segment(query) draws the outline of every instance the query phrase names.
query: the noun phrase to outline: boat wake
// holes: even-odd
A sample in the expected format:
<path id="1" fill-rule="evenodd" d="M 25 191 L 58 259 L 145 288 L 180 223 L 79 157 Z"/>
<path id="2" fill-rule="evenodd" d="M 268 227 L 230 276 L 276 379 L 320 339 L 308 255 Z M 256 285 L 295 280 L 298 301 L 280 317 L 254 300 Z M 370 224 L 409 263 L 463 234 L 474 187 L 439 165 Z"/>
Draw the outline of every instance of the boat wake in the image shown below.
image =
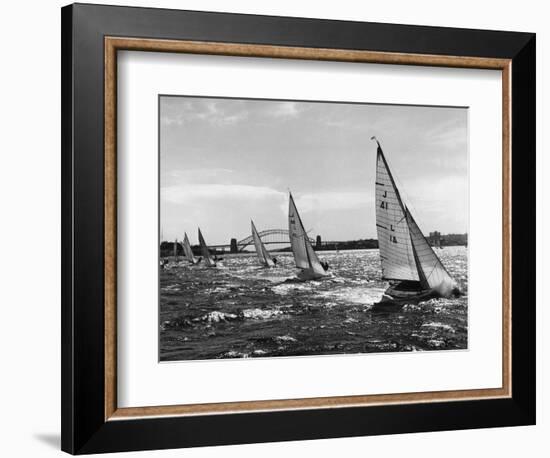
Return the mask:
<path id="1" fill-rule="evenodd" d="M 361 304 L 359 305 L 369 306 L 379 301 L 384 293 L 384 288 L 380 287 L 363 287 L 347 286 L 345 287 L 340 287 L 325 291 L 320 291 L 316 293 L 318 297 L 332 299 L 337 301 L 340 303 L 348 303 L 352 305 Z"/>

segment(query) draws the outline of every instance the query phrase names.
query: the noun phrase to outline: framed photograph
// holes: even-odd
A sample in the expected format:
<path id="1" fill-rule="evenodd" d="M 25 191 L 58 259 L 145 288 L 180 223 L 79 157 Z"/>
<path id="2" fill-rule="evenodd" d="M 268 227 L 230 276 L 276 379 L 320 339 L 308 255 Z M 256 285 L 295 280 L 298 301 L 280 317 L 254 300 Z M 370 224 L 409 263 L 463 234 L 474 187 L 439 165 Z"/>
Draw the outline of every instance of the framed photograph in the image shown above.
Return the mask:
<path id="1" fill-rule="evenodd" d="M 75 454 L 535 424 L 535 34 L 78 4 L 62 8 L 62 449 Z"/>

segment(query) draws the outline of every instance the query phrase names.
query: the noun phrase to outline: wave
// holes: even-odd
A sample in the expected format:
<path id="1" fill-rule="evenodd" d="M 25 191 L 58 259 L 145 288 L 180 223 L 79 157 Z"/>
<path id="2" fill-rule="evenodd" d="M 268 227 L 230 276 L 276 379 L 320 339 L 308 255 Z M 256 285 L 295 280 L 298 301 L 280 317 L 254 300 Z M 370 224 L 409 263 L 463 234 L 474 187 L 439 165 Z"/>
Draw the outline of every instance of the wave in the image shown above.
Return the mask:
<path id="1" fill-rule="evenodd" d="M 163 286 L 161 289 L 162 292 L 179 291 L 181 290 L 180 285 L 176 284 L 169 284 L 171 285 Z"/>
<path id="2" fill-rule="evenodd" d="M 238 319 L 238 315 L 230 313 L 217 311 L 213 311 L 205 315 L 201 318 L 201 321 L 205 321 L 209 323 L 216 323 L 224 321 L 230 321 Z"/>
<path id="3" fill-rule="evenodd" d="M 260 309 L 256 308 L 254 309 L 246 309 L 241 312 L 244 318 L 253 319 L 268 319 L 277 316 L 282 315 L 284 312 L 278 309 Z"/>
<path id="4" fill-rule="evenodd" d="M 226 255 L 226 268 L 214 269 L 198 266 L 180 265 L 169 271 L 160 270 L 160 351 L 162 360 L 185 360 L 227 358 L 250 358 L 347 353 L 364 353 L 414 351 L 437 351 L 468 348 L 468 297 L 435 299 L 405 306 L 399 312 L 383 314 L 371 313 L 372 305 L 380 300 L 388 283 L 380 277 L 380 265 L 377 252 L 371 256 L 363 255 L 355 251 L 348 253 L 342 251 L 338 256 L 328 253 L 332 276 L 321 281 L 284 283 L 285 279 L 295 278 L 296 270 L 290 253 L 283 256 L 283 262 L 273 269 L 266 269 L 260 266 L 254 256 L 233 257 Z M 448 265 L 463 291 L 467 291 L 468 272 L 465 251 L 454 257 L 443 253 Z"/>
<path id="5" fill-rule="evenodd" d="M 257 349 L 250 352 L 246 352 L 231 350 L 223 353 L 216 357 L 219 359 L 230 358 L 244 358 L 257 357 L 266 356 L 269 352 L 265 350 L 261 349 Z"/>
<path id="6" fill-rule="evenodd" d="M 251 320 L 265 320 L 279 317 L 285 314 L 284 310 L 276 309 L 265 309 L 253 308 L 232 313 L 215 310 L 198 317 L 182 316 L 169 320 L 164 321 L 161 325 L 161 330 L 188 327 L 203 323 L 211 324 L 216 323 L 220 323 L 236 321 Z"/>
<path id="7" fill-rule="evenodd" d="M 313 282 L 285 282 L 272 287 L 271 290 L 276 294 L 286 296 L 293 292 L 298 291 L 310 291 L 313 287 Z"/>
<path id="8" fill-rule="evenodd" d="M 350 317 L 349 317 L 342 322 L 348 324 L 353 323 L 357 323 L 358 321 L 357 319 Z"/>
<path id="9" fill-rule="evenodd" d="M 297 340 L 297 339 L 289 335 L 282 335 L 280 336 L 275 336 L 274 339 L 275 341 L 280 342 L 296 342 Z"/>
<path id="10" fill-rule="evenodd" d="M 379 301 L 384 292 L 384 288 L 376 287 L 344 287 L 330 290 L 317 292 L 317 296 L 324 298 L 331 298 L 339 301 L 340 302 L 364 305 L 371 305 Z"/>
<path id="11" fill-rule="evenodd" d="M 442 340 L 432 339 L 427 341 L 428 345 L 432 347 L 439 348 L 443 347 L 447 344 Z"/>
<path id="12" fill-rule="evenodd" d="M 438 328 L 443 329 L 450 332 L 455 333 L 455 329 L 451 326 L 447 324 L 436 322 L 427 322 L 429 323 L 425 323 L 420 327 L 425 327 Z"/>
<path id="13" fill-rule="evenodd" d="M 218 356 L 218 358 L 248 358 L 250 353 L 246 352 L 242 352 L 231 350 L 230 350 Z"/>

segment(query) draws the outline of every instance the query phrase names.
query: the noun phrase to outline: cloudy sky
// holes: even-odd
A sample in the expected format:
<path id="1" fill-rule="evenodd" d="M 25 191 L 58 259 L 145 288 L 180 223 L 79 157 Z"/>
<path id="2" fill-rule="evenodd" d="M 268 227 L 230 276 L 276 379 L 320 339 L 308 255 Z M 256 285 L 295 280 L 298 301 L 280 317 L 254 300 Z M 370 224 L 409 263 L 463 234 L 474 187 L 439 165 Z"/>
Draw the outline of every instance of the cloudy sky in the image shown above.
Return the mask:
<path id="1" fill-rule="evenodd" d="M 320 234 L 324 240 L 346 240 L 376 237 L 374 200 L 376 144 L 369 138 L 374 135 L 379 139 L 403 197 L 424 233 L 437 230 L 443 233 L 468 232 L 468 152 L 467 109 L 459 108 L 256 100 L 160 96 L 160 147 L 161 231 L 164 240 L 181 239 L 185 230 L 194 244 L 197 240 L 196 227 L 200 226 L 209 244 L 229 243 L 231 237 L 241 239 L 250 234 L 250 218 L 254 219 L 257 229 L 287 228 L 288 190 L 292 191 L 306 229 L 313 235 Z"/>

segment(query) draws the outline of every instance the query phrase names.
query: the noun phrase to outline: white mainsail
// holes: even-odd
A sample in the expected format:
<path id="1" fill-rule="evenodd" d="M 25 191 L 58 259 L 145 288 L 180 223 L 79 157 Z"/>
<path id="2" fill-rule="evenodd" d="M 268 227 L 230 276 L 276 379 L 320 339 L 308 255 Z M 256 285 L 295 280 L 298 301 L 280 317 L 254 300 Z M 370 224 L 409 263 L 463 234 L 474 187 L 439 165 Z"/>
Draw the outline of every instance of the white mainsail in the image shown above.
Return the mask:
<path id="1" fill-rule="evenodd" d="M 185 232 L 184 236 L 183 247 L 184 253 L 188 261 L 193 264 L 196 264 L 197 262 L 196 258 L 195 258 L 193 253 L 191 247 L 187 234 Z"/>
<path id="2" fill-rule="evenodd" d="M 404 207 L 380 145 L 378 143 L 377 158 L 376 183 L 375 187 L 376 223 L 382 269 L 384 279 L 409 280 L 419 280 Z"/>
<path id="3" fill-rule="evenodd" d="M 406 212 L 406 216 L 417 261 L 419 273 L 421 278 L 421 282 L 431 289 L 434 289 L 445 295 L 449 293 L 456 287 L 456 283 L 451 277 L 430 245 L 425 238 L 415 221 L 407 207 Z"/>
<path id="4" fill-rule="evenodd" d="M 449 294 L 457 286 L 425 238 L 408 209 L 404 206 L 380 145 L 377 140 L 376 209 L 376 223 L 378 235 L 380 255 L 384 279 L 393 280 L 410 280 L 419 281 L 421 287 L 426 290 L 434 290 L 443 295 Z"/>
<path id="5" fill-rule="evenodd" d="M 291 193 L 290 193 L 289 206 L 289 233 L 290 241 L 295 261 L 297 267 L 317 276 L 322 276 L 327 275 L 316 254 L 312 247 L 297 210 Z"/>
<path id="6" fill-rule="evenodd" d="M 270 267 L 274 266 L 274 262 L 272 257 L 265 247 L 258 233 L 253 221 L 251 221 L 251 226 L 253 239 L 257 254 L 261 264 L 265 266 Z"/>
<path id="7" fill-rule="evenodd" d="M 206 266 L 209 267 L 214 267 L 216 266 L 216 262 L 214 260 L 211 256 L 207 245 L 202 235 L 200 228 L 198 230 L 199 243 L 201 248 L 201 252 L 203 256 L 203 260 Z"/>

